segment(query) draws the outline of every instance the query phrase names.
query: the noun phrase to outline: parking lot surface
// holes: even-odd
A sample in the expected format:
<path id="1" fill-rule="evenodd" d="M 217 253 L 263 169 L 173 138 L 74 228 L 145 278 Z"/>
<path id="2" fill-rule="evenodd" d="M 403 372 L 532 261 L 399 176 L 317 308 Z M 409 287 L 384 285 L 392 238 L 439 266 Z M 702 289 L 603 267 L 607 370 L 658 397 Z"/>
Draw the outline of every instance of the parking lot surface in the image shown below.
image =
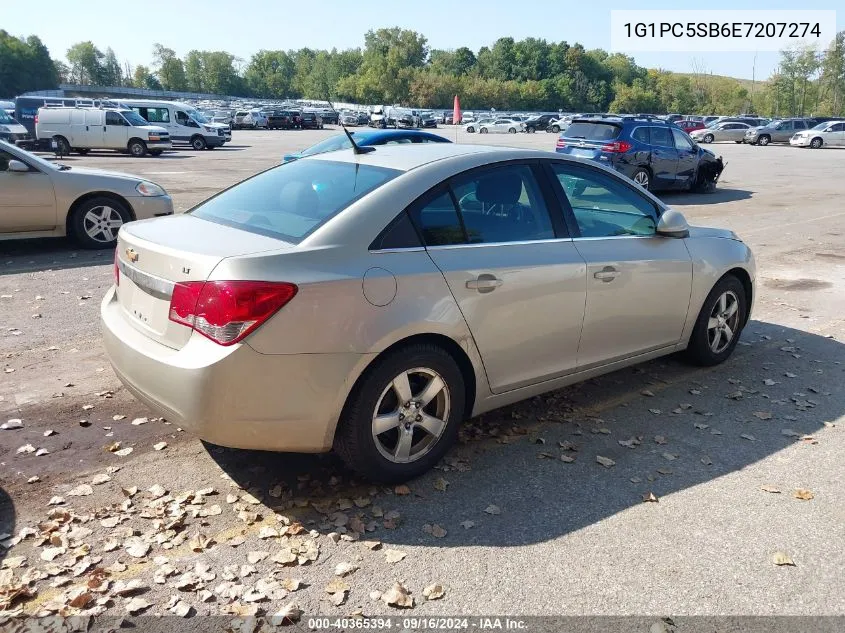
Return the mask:
<path id="1" fill-rule="evenodd" d="M 395 613 L 375 592 L 386 592 L 399 580 L 414 598 L 413 614 L 647 614 L 845 615 L 845 487 L 843 483 L 845 400 L 845 208 L 845 151 L 709 144 L 728 164 L 714 194 L 667 193 L 659 196 L 695 224 L 731 228 L 752 246 L 758 261 L 757 296 L 751 320 L 733 357 L 722 366 L 700 370 L 671 357 L 624 370 L 468 421 L 460 444 L 437 470 L 405 487 L 385 488 L 354 480 L 334 457 L 237 451 L 206 445 L 157 417 L 128 394 L 112 373 L 99 342 L 98 304 L 112 280 L 112 252 L 81 251 L 65 240 L 0 243 L 0 423 L 20 418 L 23 428 L 0 430 L 0 532 L 12 536 L 45 520 L 53 507 L 87 518 L 71 550 L 46 563 L 31 536 L 0 555 L 17 572 L 67 564 L 70 584 L 39 579 L 37 596 L 23 603 L 26 613 L 38 613 L 79 583 L 73 566 L 106 567 L 112 582 L 139 580 L 146 614 L 166 614 L 169 597 L 176 595 L 197 614 L 273 612 L 293 601 L 308 614 Z M 66 158 L 65 163 L 141 174 L 167 188 L 179 212 L 339 130 L 235 132 L 232 145 L 206 152 L 182 150 L 143 160 L 105 152 Z M 447 128 L 437 131 L 455 141 L 553 149 L 555 134 L 473 135 Z M 163 518 L 156 508 L 168 493 L 183 513 L 169 538 L 142 554 L 130 545 Z M 302 541 L 298 559 L 283 548 L 285 531 Z M 424 588 L 442 584 L 444 597 L 426 601 Z M 339 580 L 334 571 L 341 562 L 358 568 Z M 123 604 L 110 604 L 107 613 L 126 614 Z M 195 582 L 175 587 L 189 570 Z M 358 541 L 341 535 L 364 530 Z M 18 450 L 27 445 L 46 454 Z"/>

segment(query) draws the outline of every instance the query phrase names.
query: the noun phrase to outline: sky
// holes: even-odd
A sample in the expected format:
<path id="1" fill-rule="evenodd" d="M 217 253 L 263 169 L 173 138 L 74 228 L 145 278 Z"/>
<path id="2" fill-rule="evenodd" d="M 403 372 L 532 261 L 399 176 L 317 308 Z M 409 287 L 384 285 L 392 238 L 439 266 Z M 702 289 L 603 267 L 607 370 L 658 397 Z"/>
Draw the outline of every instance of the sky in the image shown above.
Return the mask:
<path id="1" fill-rule="evenodd" d="M 100 0 L 39 0 L 36 10 L 27 2 L 6 2 L 0 12 L 0 27 L 17 36 L 38 35 L 56 58 L 64 58 L 65 51 L 77 41 L 92 40 L 102 51 L 111 46 L 121 62 L 150 65 L 153 42 L 160 42 L 182 56 L 191 50 L 225 50 L 247 61 L 259 49 L 338 48 L 363 47 L 365 33 L 371 29 L 395 26 L 416 30 L 427 37 L 432 48 L 453 49 L 464 45 L 477 52 L 480 47 L 492 45 L 498 37 L 534 37 L 554 41 L 581 42 L 585 47 L 610 49 L 610 10 L 634 8 L 630 2 L 592 2 L 565 0 L 508 0 L 394 0 L 390 2 L 350 2 L 346 0 L 323 0 L 316 2 L 277 0 L 243 4 L 230 0 L 144 0 L 141 4 Z M 765 79 L 777 68 L 777 52 L 741 53 L 670 53 L 638 52 L 632 54 L 640 66 L 683 72 L 696 70 L 735 77 Z M 837 15 L 837 30 L 845 30 L 845 7 L 841 0 L 781 1 L 708 0 L 705 9 L 758 9 L 762 20 L 773 9 L 840 10 Z M 660 10 L 686 8 L 682 2 L 639 0 L 636 9 Z M 702 8 L 698 2 L 689 8 Z"/>

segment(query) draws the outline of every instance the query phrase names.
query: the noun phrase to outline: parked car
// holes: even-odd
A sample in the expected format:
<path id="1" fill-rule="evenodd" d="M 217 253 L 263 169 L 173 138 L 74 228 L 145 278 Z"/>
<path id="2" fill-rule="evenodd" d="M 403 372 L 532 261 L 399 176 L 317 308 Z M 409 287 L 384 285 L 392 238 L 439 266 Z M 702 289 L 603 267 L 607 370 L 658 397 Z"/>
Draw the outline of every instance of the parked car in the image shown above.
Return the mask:
<path id="1" fill-rule="evenodd" d="M 297 127 L 291 112 L 284 110 L 274 110 L 267 113 L 267 121 L 268 129 L 292 129 Z"/>
<path id="2" fill-rule="evenodd" d="M 121 173 L 88 169 L 51 162 L 4 141 L 0 141 L 0 240 L 70 236 L 81 246 L 87 248 L 107 248 L 115 245 L 119 228 L 127 222 L 173 214 L 172 200 L 162 187 L 143 178 Z"/>
<path id="3" fill-rule="evenodd" d="M 815 149 L 825 146 L 834 147 L 840 147 L 845 146 L 845 122 L 834 120 L 820 123 L 809 130 L 797 132 L 790 138 L 790 145 L 801 147 L 809 147 Z"/>
<path id="4" fill-rule="evenodd" d="M 425 111 L 420 113 L 420 124 L 422 128 L 437 128 L 437 118 L 433 112 L 429 111 Z"/>
<path id="5" fill-rule="evenodd" d="M 371 130 L 349 131 L 358 146 L 374 146 L 400 144 L 440 143 L 450 143 L 448 139 L 433 133 L 410 129 L 401 130 Z M 331 137 L 297 153 L 285 154 L 283 161 L 288 162 L 309 156 L 338 150 L 351 148 L 352 144 L 345 133 Z"/>
<path id="6" fill-rule="evenodd" d="M 477 121 L 473 120 L 468 123 L 464 126 L 464 131 L 468 133 L 474 133 L 478 130 L 480 125 L 490 123 L 491 123 L 495 120 L 492 118 L 481 118 Z"/>
<path id="7" fill-rule="evenodd" d="M 31 147 L 34 142 L 34 138 L 24 126 L 20 124 L 4 109 L 0 109 L 0 139 L 15 145 L 26 147 Z"/>
<path id="8" fill-rule="evenodd" d="M 719 123 L 712 127 L 708 127 L 695 130 L 690 134 L 691 138 L 697 142 L 709 143 L 721 141 L 733 141 L 736 143 L 742 143 L 745 135 L 751 126 L 745 123 L 735 122 L 727 122 L 725 123 Z"/>
<path id="9" fill-rule="evenodd" d="M 360 125 L 360 120 L 359 115 L 353 112 L 347 112 L 340 115 L 340 123 L 346 126 L 356 126 Z"/>
<path id="10" fill-rule="evenodd" d="M 319 111 L 318 113 L 324 125 L 327 124 L 338 124 L 340 115 L 338 113 L 331 110 L 324 109 Z"/>
<path id="11" fill-rule="evenodd" d="M 557 118 L 553 115 L 547 114 L 532 117 L 524 121 L 524 132 L 533 133 L 539 131 L 545 131 L 553 119 Z"/>
<path id="12" fill-rule="evenodd" d="M 305 129 L 323 129 L 323 119 L 315 112 L 310 112 L 306 111 L 301 114 L 300 128 Z"/>
<path id="13" fill-rule="evenodd" d="M 702 129 L 706 126 L 703 121 L 699 119 L 683 119 L 685 120 L 674 121 L 675 125 L 684 131 L 689 134 L 696 130 Z"/>
<path id="14" fill-rule="evenodd" d="M 501 119 L 495 119 L 491 122 L 481 123 L 478 126 L 478 131 L 480 134 L 495 133 L 509 133 L 514 134 L 522 129 L 522 123 L 509 118 L 503 118 Z"/>
<path id="15" fill-rule="evenodd" d="M 624 174 L 644 188 L 650 190 L 673 189 L 687 189 L 704 192 L 714 187 L 724 168 L 723 160 L 707 150 L 698 146 L 688 135 L 674 125 L 662 119 L 620 116 L 597 119 L 575 119 L 557 141 L 556 152 L 589 159 L 607 165 Z"/>
<path id="16" fill-rule="evenodd" d="M 802 118 L 793 118 L 789 119 L 776 120 L 764 126 L 752 127 L 747 130 L 743 138 L 743 142 L 755 145 L 760 145 L 765 146 L 773 142 L 778 143 L 788 143 L 794 134 L 797 132 L 808 129 L 816 125 L 818 121 L 810 120 Z"/>
<path id="17" fill-rule="evenodd" d="M 682 351 L 694 364 L 715 365 L 730 357 L 750 316 L 755 291 L 755 265 L 752 251 L 730 230 L 695 227 L 642 188 L 604 166 L 542 151 L 436 143 L 409 147 L 382 147 L 363 155 L 347 150 L 313 156 L 262 172 L 180 215 L 123 226 L 116 251 L 115 283 L 101 302 L 101 327 L 107 357 L 129 391 L 170 422 L 216 445 L 275 451 L 321 452 L 334 449 L 351 468 L 370 479 L 394 482 L 418 476 L 436 466 L 456 440 L 463 419 L 659 356 Z"/>
<path id="18" fill-rule="evenodd" d="M 165 150 L 173 148 L 169 133 L 164 127 L 151 125 L 133 110 L 125 109 L 59 108 L 48 107 L 39 109 L 36 119 L 36 137 L 40 139 L 51 139 L 54 147 L 60 155 L 69 155 L 72 151 L 81 154 L 85 154 L 92 149 L 109 149 L 129 153 L 136 158 L 148 155 L 158 156 Z"/>
<path id="19" fill-rule="evenodd" d="M 152 125 L 163 127 L 169 132 L 171 140 L 174 144 L 186 144 L 198 151 L 222 146 L 231 139 L 231 130 L 228 125 L 213 122 L 205 117 L 195 108 L 188 104 L 179 102 L 144 100 L 120 100 L 120 105 L 135 111 L 145 120 Z"/>

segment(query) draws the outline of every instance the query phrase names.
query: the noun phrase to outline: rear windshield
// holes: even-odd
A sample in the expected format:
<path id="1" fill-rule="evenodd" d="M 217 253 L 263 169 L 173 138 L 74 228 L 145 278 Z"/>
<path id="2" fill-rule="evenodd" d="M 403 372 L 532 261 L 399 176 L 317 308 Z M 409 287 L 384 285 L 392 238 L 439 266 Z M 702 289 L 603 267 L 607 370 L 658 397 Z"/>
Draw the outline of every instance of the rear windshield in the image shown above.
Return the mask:
<path id="1" fill-rule="evenodd" d="M 196 217 L 294 243 L 298 243 L 353 202 L 399 175 L 401 171 L 358 164 L 317 160 L 298 160 L 270 169 L 223 192 L 196 207 L 191 211 Z"/>
<path id="2" fill-rule="evenodd" d="M 621 128 L 615 125 L 604 123 L 580 122 L 573 122 L 567 129 L 565 133 L 566 137 L 571 138 L 579 138 L 589 140 L 603 141 L 615 139 L 619 135 Z"/>

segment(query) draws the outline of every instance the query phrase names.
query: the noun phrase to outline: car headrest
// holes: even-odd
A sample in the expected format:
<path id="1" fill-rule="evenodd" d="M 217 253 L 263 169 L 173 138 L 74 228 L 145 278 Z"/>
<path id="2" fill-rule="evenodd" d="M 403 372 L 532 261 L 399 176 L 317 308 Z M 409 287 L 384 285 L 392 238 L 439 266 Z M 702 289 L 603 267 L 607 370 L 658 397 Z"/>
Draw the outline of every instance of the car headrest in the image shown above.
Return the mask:
<path id="1" fill-rule="evenodd" d="M 293 181 L 285 184 L 282 189 L 279 197 L 281 210 L 295 214 L 316 217 L 319 213 L 320 200 L 318 195 L 310 184 L 305 182 Z"/>
<path id="2" fill-rule="evenodd" d="M 515 204 L 520 198 L 522 191 L 522 180 L 518 174 L 512 173 L 492 176 L 488 176 L 478 181 L 476 192 L 476 199 L 480 202 L 490 204 Z"/>

